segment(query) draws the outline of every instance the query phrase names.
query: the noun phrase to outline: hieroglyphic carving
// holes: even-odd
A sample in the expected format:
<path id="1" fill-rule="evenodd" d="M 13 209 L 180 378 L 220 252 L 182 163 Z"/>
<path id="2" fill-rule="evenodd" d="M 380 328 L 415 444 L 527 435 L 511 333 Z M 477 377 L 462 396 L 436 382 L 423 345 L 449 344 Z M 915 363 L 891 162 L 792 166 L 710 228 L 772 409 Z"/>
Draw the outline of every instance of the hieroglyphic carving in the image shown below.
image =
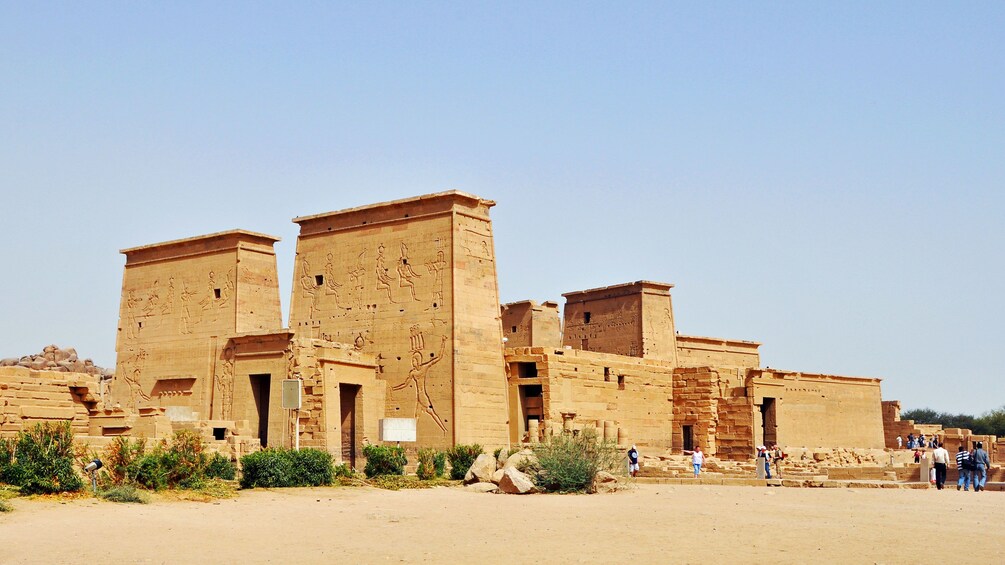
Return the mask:
<path id="1" fill-rule="evenodd" d="M 447 336 L 441 336 L 441 341 L 439 353 L 433 356 L 428 360 L 424 360 L 424 336 L 418 325 L 413 325 L 410 332 L 411 366 L 407 378 L 401 383 L 392 387 L 392 391 L 401 390 L 411 385 L 415 387 L 416 397 L 414 417 L 419 418 L 420 411 L 430 416 L 438 427 L 445 433 L 447 430 L 445 425 L 436 411 L 427 389 L 427 376 L 430 368 L 441 360 L 444 354 L 447 340 Z"/>
<path id="2" fill-rule="evenodd" d="M 386 266 L 384 254 L 385 248 L 383 244 L 379 244 L 377 252 L 375 271 L 376 275 L 376 290 L 385 290 L 387 294 L 389 303 L 396 303 L 392 296 L 391 283 L 391 278 L 389 274 L 389 270 Z"/>
<path id="3" fill-rule="evenodd" d="M 125 371 L 123 371 L 123 379 L 129 388 L 129 393 L 127 399 L 127 406 L 135 412 L 138 408 L 139 400 L 149 401 L 150 397 L 142 389 L 140 382 L 140 378 L 144 370 L 147 354 L 144 349 L 139 349 L 138 351 L 128 363 Z"/>
<path id="4" fill-rule="evenodd" d="M 188 287 L 187 282 L 183 280 L 182 283 L 183 288 L 179 298 L 182 305 L 182 311 L 180 333 L 185 334 L 193 334 L 192 325 L 191 299 L 198 295 L 197 293 L 189 290 Z"/>
<path id="5" fill-rule="evenodd" d="M 221 290 L 220 299 L 218 304 L 221 308 L 228 303 L 236 287 L 234 277 L 234 270 L 232 267 L 228 272 L 224 281 L 220 289 Z"/>
<path id="6" fill-rule="evenodd" d="M 155 280 L 148 293 L 142 311 L 144 316 L 148 318 L 152 317 L 156 314 L 155 310 L 158 310 L 159 304 L 159 279 Z"/>
<path id="7" fill-rule="evenodd" d="M 169 277 L 167 292 L 161 307 L 161 314 L 164 315 L 170 314 L 173 308 L 174 304 L 175 287 L 174 286 L 174 277 Z"/>
<path id="8" fill-rule="evenodd" d="M 355 268 L 350 267 L 348 270 L 349 280 L 353 284 L 354 292 L 353 302 L 358 310 L 362 310 L 363 303 L 365 284 L 364 278 L 366 270 L 365 263 L 366 250 L 364 249 L 358 256 L 357 262 Z"/>
<path id="9" fill-rule="evenodd" d="M 209 311 L 214 320 L 216 319 L 215 314 L 211 309 L 213 306 L 216 299 L 216 293 L 218 288 L 215 278 L 215 272 L 211 270 L 208 275 L 207 290 L 202 300 L 200 300 L 199 305 L 203 313 L 203 317 L 205 317 L 205 313 Z"/>
<path id="10" fill-rule="evenodd" d="M 128 290 L 125 302 L 125 314 L 126 338 L 131 340 L 137 338 L 140 330 L 136 315 L 136 311 L 142 300 L 136 297 L 134 290 Z"/>
<path id="11" fill-rule="evenodd" d="M 317 308 L 318 290 L 319 286 L 310 271 L 310 265 L 307 259 L 303 258 L 301 261 L 301 275 L 299 279 L 304 297 L 309 299 L 308 306 L 308 318 L 313 320 Z"/>
<path id="12" fill-rule="evenodd" d="M 444 298 L 444 273 L 448 266 L 444 256 L 441 239 L 436 238 L 435 242 L 436 254 L 435 259 L 426 262 L 425 265 L 429 273 L 433 275 L 432 304 L 432 309 L 438 309 L 442 306 Z"/>
<path id="13" fill-rule="evenodd" d="M 233 404 L 235 352 L 233 346 L 229 346 L 224 349 L 223 358 L 224 362 L 219 373 L 216 377 L 216 386 L 220 393 L 221 403 L 221 418 L 225 420 L 230 420 L 232 416 Z"/>
<path id="14" fill-rule="evenodd" d="M 335 304 L 337 308 L 347 308 L 341 304 L 340 290 L 343 285 L 336 281 L 334 262 L 334 258 L 332 253 L 328 253 L 325 268 L 324 284 L 326 295 L 334 295 L 335 299 Z"/>
<path id="15" fill-rule="evenodd" d="M 397 272 L 399 277 L 399 288 L 408 288 L 410 292 L 413 301 L 418 301 L 416 294 L 413 279 L 421 277 L 412 267 L 409 263 L 408 254 L 408 250 L 406 245 L 403 241 L 400 245 L 400 255 L 397 268 Z"/>

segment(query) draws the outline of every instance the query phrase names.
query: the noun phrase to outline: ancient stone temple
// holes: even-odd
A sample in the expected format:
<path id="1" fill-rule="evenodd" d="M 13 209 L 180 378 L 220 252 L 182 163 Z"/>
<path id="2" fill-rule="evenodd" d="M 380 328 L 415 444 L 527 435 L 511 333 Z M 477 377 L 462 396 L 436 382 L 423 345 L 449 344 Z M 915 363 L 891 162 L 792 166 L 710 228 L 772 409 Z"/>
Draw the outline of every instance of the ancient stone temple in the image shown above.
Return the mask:
<path id="1" fill-rule="evenodd" d="M 777 442 L 788 446 L 882 448 L 905 430 L 919 429 L 881 401 L 880 380 L 762 368 L 757 341 L 680 334 L 672 306 L 671 284 L 645 280 L 566 293 L 563 310 L 555 301 L 523 301 L 500 305 L 490 210 L 496 203 L 464 192 L 450 191 L 293 219 L 299 226 L 288 325 L 281 317 L 274 236 L 236 230 L 126 249 L 117 342 L 118 363 L 109 390 L 100 376 L 72 373 L 76 365 L 59 366 L 56 358 L 3 360 L 0 367 L 1 434 L 12 432 L 41 419 L 71 419 L 75 428 L 99 439 L 121 434 L 161 438 L 180 428 L 194 429 L 236 454 L 266 446 L 312 446 L 330 451 L 340 460 L 356 465 L 364 444 L 382 442 L 381 420 L 404 419 L 414 423 L 417 439 L 407 449 L 477 443 L 488 448 L 543 441 L 551 436 L 595 427 L 603 439 L 657 450 L 703 448 L 707 454 L 726 459 L 749 459 L 757 445 Z M 291 385 L 303 395 L 299 409 L 284 407 L 282 389 Z M 973 439 L 965 430 L 945 434 L 964 445 Z"/>
<path id="2" fill-rule="evenodd" d="M 459 443 L 504 444 L 508 441 L 506 391 L 493 236 L 489 210 L 496 203 L 460 192 L 454 191 L 293 219 L 300 225 L 289 327 L 299 334 L 349 344 L 376 357 L 378 376 L 389 385 L 385 417 L 416 418 L 418 445 L 444 447 Z"/>

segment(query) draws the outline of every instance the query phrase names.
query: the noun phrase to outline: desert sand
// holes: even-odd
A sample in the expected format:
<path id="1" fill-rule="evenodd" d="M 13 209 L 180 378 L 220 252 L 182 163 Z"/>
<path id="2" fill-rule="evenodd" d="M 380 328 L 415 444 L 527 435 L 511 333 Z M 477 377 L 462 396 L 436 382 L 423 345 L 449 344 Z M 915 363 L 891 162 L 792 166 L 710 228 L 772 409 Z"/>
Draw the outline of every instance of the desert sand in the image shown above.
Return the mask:
<path id="1" fill-rule="evenodd" d="M 15 512 L 0 515 L 0 563 L 394 563 L 399 562 L 516 563 L 1005 563 L 1005 494 L 926 490 L 769 488 L 757 487 L 637 485 L 629 490 L 607 495 L 503 495 L 474 493 L 459 487 L 398 491 L 348 487 L 243 491 L 238 498 L 207 503 L 158 499 L 146 506 L 93 500 L 14 499 Z"/>

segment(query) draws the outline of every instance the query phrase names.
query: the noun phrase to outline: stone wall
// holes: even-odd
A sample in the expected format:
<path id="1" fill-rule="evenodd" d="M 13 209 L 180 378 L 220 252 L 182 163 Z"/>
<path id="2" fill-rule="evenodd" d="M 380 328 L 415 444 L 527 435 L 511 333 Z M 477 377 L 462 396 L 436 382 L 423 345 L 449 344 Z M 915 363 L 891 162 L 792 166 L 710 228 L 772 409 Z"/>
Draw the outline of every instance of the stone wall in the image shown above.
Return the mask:
<path id="1" fill-rule="evenodd" d="M 683 335 L 677 335 L 678 365 L 688 367 L 714 367 L 738 369 L 756 368 L 760 366 L 759 351 L 759 343 L 749 341 L 731 340 L 720 338 Z"/>
<path id="2" fill-rule="evenodd" d="M 673 417 L 672 367 L 668 362 L 591 352 L 549 348 L 507 348 L 506 359 L 509 369 L 511 442 L 536 441 L 565 429 L 574 430 L 595 426 L 603 437 L 628 445 L 633 444 L 662 449 L 669 448 L 671 441 L 671 421 Z M 534 438 L 527 420 L 539 416 L 539 435 Z"/>
<path id="3" fill-rule="evenodd" d="M 0 367 L 0 435 L 10 436 L 36 423 L 48 421 L 69 421 L 75 434 L 84 435 L 88 433 L 90 413 L 99 407 L 99 375 L 92 374 L 33 370 L 22 367 Z"/>
<path id="4" fill-rule="evenodd" d="M 766 399 L 773 399 L 776 442 L 784 446 L 881 448 L 885 446 L 883 420 L 879 379 L 859 378 L 766 370 L 750 370 L 748 374 L 748 396 L 754 400 L 756 418 Z M 762 427 L 755 419 L 755 443 L 772 443 L 759 433 Z"/>

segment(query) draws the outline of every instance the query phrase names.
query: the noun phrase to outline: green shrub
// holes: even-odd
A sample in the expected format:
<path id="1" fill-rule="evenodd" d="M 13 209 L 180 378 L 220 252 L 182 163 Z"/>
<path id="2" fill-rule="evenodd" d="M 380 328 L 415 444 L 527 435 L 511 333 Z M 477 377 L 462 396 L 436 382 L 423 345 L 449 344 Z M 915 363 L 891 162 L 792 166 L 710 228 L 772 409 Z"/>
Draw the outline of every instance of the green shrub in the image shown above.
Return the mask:
<path id="1" fill-rule="evenodd" d="M 143 492 L 130 485 L 118 485 L 102 491 L 99 494 L 100 497 L 111 502 L 128 503 L 136 503 L 145 504 L 149 502 L 149 496 Z"/>
<path id="2" fill-rule="evenodd" d="M 52 493 L 82 490 L 83 482 L 75 469 L 75 456 L 73 442 L 73 435 L 69 422 L 45 422 L 19 432 L 14 442 L 6 441 L 0 447 L 0 481 L 19 486 L 22 494 Z"/>
<path id="3" fill-rule="evenodd" d="M 538 459 L 539 468 L 533 476 L 536 484 L 545 491 L 554 492 L 585 492 L 592 486 L 597 473 L 602 470 L 609 471 L 616 469 L 621 456 L 614 441 L 599 441 L 595 428 L 586 428 L 576 436 L 566 435 L 555 436 L 533 448 Z"/>
<path id="4" fill-rule="evenodd" d="M 435 478 L 439 478 L 443 477 L 445 473 L 447 456 L 446 452 L 440 451 L 436 451 L 433 456 L 433 462 Z"/>
<path id="5" fill-rule="evenodd" d="M 363 452 L 367 459 L 367 461 L 364 471 L 367 478 L 388 475 L 403 475 L 407 460 L 403 448 L 396 446 L 375 445 L 371 444 L 363 447 Z"/>
<path id="6" fill-rule="evenodd" d="M 334 466 L 331 454 L 327 451 L 311 448 L 305 448 L 298 451 L 296 450 L 288 452 L 293 464 L 294 473 L 292 486 L 322 486 L 331 485 L 334 479 Z"/>
<path id="7" fill-rule="evenodd" d="M 463 479 L 467 472 L 478 456 L 483 453 L 482 447 L 476 443 L 472 445 L 457 445 L 446 451 L 451 465 L 450 478 L 456 480 Z"/>
<path id="8" fill-rule="evenodd" d="M 153 490 L 161 490 L 169 487 L 169 473 L 163 453 L 158 450 L 152 453 L 141 456 L 134 463 L 130 472 L 131 479 L 143 487 Z"/>
<path id="9" fill-rule="evenodd" d="M 209 460 L 206 466 L 204 475 L 208 479 L 213 479 L 234 480 L 236 476 L 236 467 L 232 461 L 228 458 L 219 453 L 215 453 Z"/>
<path id="10" fill-rule="evenodd" d="M 117 436 L 104 450 L 101 457 L 104 466 L 102 470 L 111 484 L 116 485 L 135 481 L 136 466 L 138 461 L 144 454 L 146 450 L 146 441 L 142 439 L 131 440 L 127 437 Z"/>
<path id="11" fill-rule="evenodd" d="M 443 477 L 446 467 L 446 463 L 447 453 L 430 448 L 426 449 L 420 449 L 418 453 L 418 465 L 416 473 L 419 479 L 426 480 Z"/>
<path id="12" fill-rule="evenodd" d="M 253 488 L 258 487 L 269 488 L 330 485 L 334 482 L 335 470 L 330 452 L 309 448 L 299 450 L 279 449 L 270 448 L 241 457 L 242 473 L 240 483 L 242 488 Z"/>

